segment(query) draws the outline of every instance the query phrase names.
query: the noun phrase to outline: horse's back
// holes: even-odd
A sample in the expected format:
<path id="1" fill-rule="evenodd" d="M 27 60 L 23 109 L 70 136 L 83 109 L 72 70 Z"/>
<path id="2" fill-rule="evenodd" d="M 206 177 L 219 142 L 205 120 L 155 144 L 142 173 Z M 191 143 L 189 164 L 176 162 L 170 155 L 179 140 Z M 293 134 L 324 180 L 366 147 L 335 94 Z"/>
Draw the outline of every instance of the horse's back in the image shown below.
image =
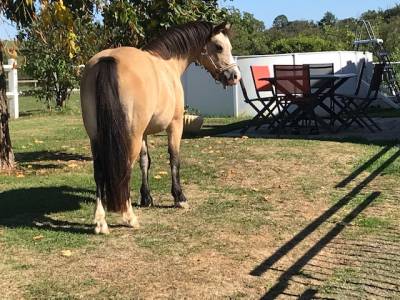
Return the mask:
<path id="1" fill-rule="evenodd" d="M 149 53 L 132 47 L 120 47 L 122 48 L 108 49 L 100 52 L 90 59 L 85 68 L 81 82 L 81 101 L 83 118 L 86 129 L 90 138 L 94 139 L 97 131 L 96 116 L 96 83 L 97 75 L 99 70 L 98 63 L 102 58 L 111 57 L 115 60 L 117 69 L 120 101 L 127 116 L 128 121 L 132 130 L 140 134 L 146 131 L 150 133 L 162 130 L 172 118 L 174 103 L 168 106 L 165 103 L 167 96 L 173 94 L 176 87 L 176 78 L 172 78 L 168 68 L 164 64 L 162 60 L 153 56 Z M 153 118 L 158 115 L 163 115 L 159 118 Z"/>

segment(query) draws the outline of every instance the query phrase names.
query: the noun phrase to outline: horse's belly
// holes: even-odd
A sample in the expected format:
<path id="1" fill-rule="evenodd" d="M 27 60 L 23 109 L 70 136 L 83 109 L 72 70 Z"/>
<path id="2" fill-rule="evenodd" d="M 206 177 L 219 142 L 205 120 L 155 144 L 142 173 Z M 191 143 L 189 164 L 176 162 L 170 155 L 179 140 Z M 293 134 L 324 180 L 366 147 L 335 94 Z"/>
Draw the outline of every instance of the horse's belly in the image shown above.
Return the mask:
<path id="1" fill-rule="evenodd" d="M 166 130 L 169 125 L 170 124 L 172 119 L 172 115 L 170 116 L 164 116 L 162 117 L 154 115 L 151 119 L 145 131 L 146 134 L 153 134 Z"/>

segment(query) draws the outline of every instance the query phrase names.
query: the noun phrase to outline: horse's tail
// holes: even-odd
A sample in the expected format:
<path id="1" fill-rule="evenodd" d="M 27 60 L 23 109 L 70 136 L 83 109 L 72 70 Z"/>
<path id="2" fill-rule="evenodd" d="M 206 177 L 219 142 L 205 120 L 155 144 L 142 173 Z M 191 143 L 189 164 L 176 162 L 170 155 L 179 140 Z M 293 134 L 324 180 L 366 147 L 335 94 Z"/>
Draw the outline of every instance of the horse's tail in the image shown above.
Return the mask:
<path id="1" fill-rule="evenodd" d="M 128 128 L 127 118 L 120 101 L 118 87 L 117 63 L 113 57 L 104 57 L 99 60 L 98 65 L 98 73 L 96 83 L 96 104 L 97 126 L 96 152 L 102 175 L 100 190 L 105 191 L 105 198 L 103 195 L 103 199 L 109 211 L 123 212 L 127 210 L 126 202 L 130 196 L 131 160 L 131 135 Z"/>

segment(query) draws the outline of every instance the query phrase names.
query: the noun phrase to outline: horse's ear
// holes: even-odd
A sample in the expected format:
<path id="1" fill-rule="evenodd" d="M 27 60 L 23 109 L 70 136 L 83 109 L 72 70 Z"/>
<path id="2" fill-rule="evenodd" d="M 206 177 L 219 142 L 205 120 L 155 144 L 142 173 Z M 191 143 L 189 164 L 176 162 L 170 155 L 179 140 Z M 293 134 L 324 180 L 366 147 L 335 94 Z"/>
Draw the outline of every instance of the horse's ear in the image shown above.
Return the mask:
<path id="1" fill-rule="evenodd" d="M 222 24 L 216 25 L 213 29 L 213 34 L 215 35 L 221 33 L 228 35 L 229 32 L 231 28 L 231 24 L 226 22 L 220 23 Z"/>

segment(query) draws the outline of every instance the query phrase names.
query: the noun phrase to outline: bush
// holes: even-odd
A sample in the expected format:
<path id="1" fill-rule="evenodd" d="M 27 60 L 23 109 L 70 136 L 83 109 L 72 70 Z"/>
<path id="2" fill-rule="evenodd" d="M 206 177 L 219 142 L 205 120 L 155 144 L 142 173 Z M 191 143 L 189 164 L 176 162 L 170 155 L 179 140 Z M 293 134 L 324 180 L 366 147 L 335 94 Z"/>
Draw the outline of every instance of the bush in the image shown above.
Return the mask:
<path id="1" fill-rule="evenodd" d="M 333 47 L 330 42 L 319 37 L 299 36 L 300 37 L 286 38 L 281 39 L 274 41 L 271 45 L 271 49 L 272 53 L 288 53 L 309 52 L 313 52 L 333 50 Z"/>

